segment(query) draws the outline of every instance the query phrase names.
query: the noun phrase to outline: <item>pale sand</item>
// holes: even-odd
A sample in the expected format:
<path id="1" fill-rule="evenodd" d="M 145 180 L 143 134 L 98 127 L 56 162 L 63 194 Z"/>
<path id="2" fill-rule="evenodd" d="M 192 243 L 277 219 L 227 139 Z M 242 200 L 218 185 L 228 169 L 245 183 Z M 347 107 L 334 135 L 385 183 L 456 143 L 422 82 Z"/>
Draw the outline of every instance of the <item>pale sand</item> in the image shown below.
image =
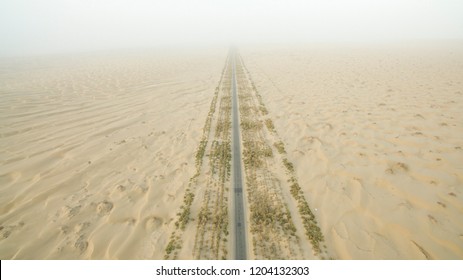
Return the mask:
<path id="1" fill-rule="evenodd" d="M 463 259 L 463 46 L 448 44 L 424 47 L 411 46 L 403 47 L 392 46 L 382 47 L 327 46 L 248 48 L 242 50 L 242 55 L 273 120 L 277 131 L 286 145 L 289 160 L 294 163 L 299 182 L 324 234 L 330 257 L 337 259 Z"/>
<path id="2" fill-rule="evenodd" d="M 79 55 L 71 58 L 65 56 L 21 59 L 1 59 L 0 75 L 0 259 L 161 259 L 189 179 L 194 173 L 194 155 L 215 88 L 220 77 L 228 50 L 217 50 L 140 53 Z"/>
<path id="3" fill-rule="evenodd" d="M 66 57 L 2 60 L 0 70 L 0 259 L 163 259 L 190 178 L 195 174 L 195 156 L 211 101 L 225 62 L 227 49 L 201 52 L 101 54 Z M 244 48 L 241 54 L 274 123 L 276 131 L 286 147 L 288 158 L 294 165 L 298 181 L 325 237 L 326 257 L 338 259 L 463 259 L 463 113 L 463 52 L 461 47 L 360 49 L 349 47 L 310 46 L 295 48 Z M 192 221 L 184 231 L 181 258 L 191 258 L 196 232 L 197 210 L 193 207 Z M 314 258 L 300 224 L 296 224 L 303 252 L 286 258 Z M 291 201 L 289 191 L 284 189 L 288 205 L 297 223 L 297 206 Z M 287 177 L 283 168 L 274 167 L 275 177 L 286 183 Z M 203 200 L 200 189 L 193 206 Z"/>

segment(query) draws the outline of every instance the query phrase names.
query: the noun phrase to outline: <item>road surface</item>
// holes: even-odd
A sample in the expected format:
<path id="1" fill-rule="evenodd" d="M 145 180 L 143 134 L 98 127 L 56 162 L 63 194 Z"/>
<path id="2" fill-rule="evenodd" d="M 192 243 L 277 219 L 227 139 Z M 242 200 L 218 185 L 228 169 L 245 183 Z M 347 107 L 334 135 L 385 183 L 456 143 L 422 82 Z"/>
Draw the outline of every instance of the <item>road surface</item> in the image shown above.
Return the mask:
<path id="1" fill-rule="evenodd" d="M 231 87 L 232 91 L 232 154 L 233 193 L 234 203 L 234 211 L 235 255 L 235 259 L 240 260 L 244 260 L 247 258 L 245 220 L 244 205 L 243 190 L 241 148 L 239 115 L 238 106 L 238 98 L 236 76 L 236 67 L 235 63 L 236 59 L 236 50 L 231 50 L 232 74 L 232 83 Z"/>

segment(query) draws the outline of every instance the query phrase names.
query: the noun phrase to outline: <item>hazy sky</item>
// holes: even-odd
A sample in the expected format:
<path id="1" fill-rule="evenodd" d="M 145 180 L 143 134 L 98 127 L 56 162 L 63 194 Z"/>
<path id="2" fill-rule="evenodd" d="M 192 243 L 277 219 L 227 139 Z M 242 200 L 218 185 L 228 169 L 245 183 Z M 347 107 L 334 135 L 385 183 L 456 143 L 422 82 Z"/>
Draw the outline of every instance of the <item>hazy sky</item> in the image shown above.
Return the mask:
<path id="1" fill-rule="evenodd" d="M 248 0 L 52 0 L 0 0 L 0 56 L 100 49 L 110 49 L 175 45 L 183 46 L 209 44 L 284 42 L 336 41 L 379 41 L 429 39 L 463 39 L 463 0 Z"/>

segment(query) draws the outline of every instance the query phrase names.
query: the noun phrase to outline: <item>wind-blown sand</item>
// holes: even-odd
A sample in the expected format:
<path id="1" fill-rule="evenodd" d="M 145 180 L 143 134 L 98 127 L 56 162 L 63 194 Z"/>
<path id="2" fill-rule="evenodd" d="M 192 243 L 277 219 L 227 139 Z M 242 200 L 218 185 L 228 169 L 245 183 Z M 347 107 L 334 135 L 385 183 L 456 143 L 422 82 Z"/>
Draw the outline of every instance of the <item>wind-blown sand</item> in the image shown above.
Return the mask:
<path id="1" fill-rule="evenodd" d="M 224 66 L 227 50 L 95 54 L 0 60 L 0 259 L 162 259 L 191 177 L 196 173 L 195 156 L 214 93 Z M 323 233 L 328 257 L 342 259 L 463 259 L 463 48 L 459 45 L 393 47 L 311 46 L 287 48 L 243 48 L 241 56 L 268 110 L 268 116 L 286 149 L 288 159 L 294 166 L 294 173 Z M 190 257 L 196 232 L 197 212 L 182 234 L 183 258 Z M 286 180 L 285 168 L 274 168 L 277 177 Z M 310 247 L 302 232 L 302 225 L 296 225 L 306 247 Z M 289 209 L 297 214 L 297 207 L 288 196 Z M 302 257 L 317 257 L 311 252 L 301 252 Z M 193 206 L 202 201 L 198 195 Z"/>
<path id="2" fill-rule="evenodd" d="M 242 54 L 280 135 L 287 146 L 288 158 L 294 163 L 299 182 L 319 221 L 331 258 L 343 259 L 463 259 L 463 48 L 459 45 L 437 45 L 425 47 L 403 47 L 391 46 L 382 48 L 343 46 L 334 47 L 322 46 L 290 48 L 245 49 Z"/>
<path id="3" fill-rule="evenodd" d="M 194 153 L 200 139 L 202 126 L 207 115 L 211 98 L 221 74 L 227 50 L 221 51 L 141 53 L 79 55 L 75 57 L 48 57 L 24 59 L 3 59 L 0 66 L 0 259 L 127 259 L 162 258 L 176 212 L 183 198 L 184 190 L 194 169 Z"/>

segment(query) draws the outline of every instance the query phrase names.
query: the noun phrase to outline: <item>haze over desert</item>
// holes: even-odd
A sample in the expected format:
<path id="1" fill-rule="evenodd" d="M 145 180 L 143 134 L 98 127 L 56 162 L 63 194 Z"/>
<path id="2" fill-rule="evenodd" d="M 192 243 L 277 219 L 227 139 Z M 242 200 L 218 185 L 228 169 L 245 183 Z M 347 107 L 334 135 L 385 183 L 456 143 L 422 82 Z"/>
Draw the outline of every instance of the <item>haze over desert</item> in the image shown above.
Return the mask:
<path id="1" fill-rule="evenodd" d="M 68 259 L 129 259 L 162 258 L 189 180 L 194 175 L 195 151 L 201 140 L 201 131 L 227 55 L 227 48 L 205 52 L 90 54 L 73 57 L 50 57 L 3 60 L 1 121 L 2 239 L 0 244 L 2 259 Z M 463 105 L 463 54 L 458 45 L 444 50 L 439 46 L 386 49 L 345 47 L 330 48 L 318 47 L 243 49 L 241 53 L 278 134 L 285 145 L 288 159 L 294 163 L 295 173 L 325 237 L 328 257 L 339 259 L 460 259 L 463 255 L 462 193 L 463 121 L 459 110 Z M 183 235 L 186 249 L 193 246 L 196 227 L 191 225 Z M 270 170 L 278 178 L 285 178 L 285 170 L 274 168 Z M 198 213 L 192 212 L 191 217 L 194 225 Z M 194 258 L 186 252 L 181 258 Z M 289 205 L 291 198 L 283 195 Z"/>
<path id="2" fill-rule="evenodd" d="M 199 1 L 196 6 L 186 1 L 138 1 L 132 6 L 126 1 L 97 1 L 90 7 L 77 1 L 49 1 L 47 5 L 13 2 L 2 4 L 0 35 L 7 42 L 0 47 L 0 259 L 110 259 L 150 260 L 235 259 L 263 260 L 276 259 L 330 260 L 463 260 L 463 43 L 462 22 L 456 11 L 463 6 L 454 1 L 377 1 L 295 1 L 288 4 L 278 0 L 266 5 L 258 0 L 221 4 Z"/>

